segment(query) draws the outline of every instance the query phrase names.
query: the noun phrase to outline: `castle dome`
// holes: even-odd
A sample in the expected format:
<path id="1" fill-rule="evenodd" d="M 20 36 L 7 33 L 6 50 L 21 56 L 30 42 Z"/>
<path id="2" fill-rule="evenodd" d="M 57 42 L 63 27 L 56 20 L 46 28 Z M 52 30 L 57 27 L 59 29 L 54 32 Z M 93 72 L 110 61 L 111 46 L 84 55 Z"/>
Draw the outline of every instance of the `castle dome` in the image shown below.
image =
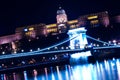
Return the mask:
<path id="1" fill-rule="evenodd" d="M 65 11 L 65 10 L 60 7 L 59 8 L 57 11 L 57 15 L 62 14 L 66 14 Z"/>

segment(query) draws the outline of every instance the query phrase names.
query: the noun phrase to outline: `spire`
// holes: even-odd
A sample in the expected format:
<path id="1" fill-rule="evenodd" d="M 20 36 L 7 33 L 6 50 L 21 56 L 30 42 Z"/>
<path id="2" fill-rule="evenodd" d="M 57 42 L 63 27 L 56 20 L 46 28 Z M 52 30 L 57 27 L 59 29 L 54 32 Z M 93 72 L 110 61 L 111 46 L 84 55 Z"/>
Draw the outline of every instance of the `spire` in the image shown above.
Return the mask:
<path id="1" fill-rule="evenodd" d="M 57 9 L 57 13 L 56 20 L 57 18 L 57 23 L 63 23 L 67 22 L 67 16 L 65 11 L 60 5 L 58 11 Z"/>
<path id="2" fill-rule="evenodd" d="M 57 11 L 57 15 L 62 14 L 66 14 L 64 9 L 61 8 L 63 7 L 59 6 L 59 9 Z"/>

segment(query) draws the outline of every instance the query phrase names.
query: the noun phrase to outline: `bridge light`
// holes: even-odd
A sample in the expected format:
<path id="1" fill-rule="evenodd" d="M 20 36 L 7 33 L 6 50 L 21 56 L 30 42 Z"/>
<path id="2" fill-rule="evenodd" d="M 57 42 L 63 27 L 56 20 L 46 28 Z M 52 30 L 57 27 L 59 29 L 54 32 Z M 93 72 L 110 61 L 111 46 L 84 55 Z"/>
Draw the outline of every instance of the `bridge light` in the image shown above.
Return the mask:
<path id="1" fill-rule="evenodd" d="M 104 43 L 103 45 L 105 46 L 107 44 Z"/>
<path id="2" fill-rule="evenodd" d="M 39 51 L 40 49 L 41 48 L 36 49 Z"/>
<path id="3" fill-rule="evenodd" d="M 97 47 L 99 47 L 99 44 L 97 44 Z"/>
<path id="4" fill-rule="evenodd" d="M 61 47 L 61 49 L 64 49 L 64 47 Z"/>
<path id="5" fill-rule="evenodd" d="M 118 42 L 115 40 L 113 40 L 113 44 L 116 45 L 118 45 L 116 43 Z"/>
<path id="6" fill-rule="evenodd" d="M 66 49 L 69 49 L 69 47 L 66 47 Z"/>
<path id="7" fill-rule="evenodd" d="M 32 52 L 32 49 L 30 49 L 30 52 Z"/>
<path id="8" fill-rule="evenodd" d="M 50 48 L 46 48 L 49 50 L 50 50 Z"/>
<path id="9" fill-rule="evenodd" d="M 120 45 L 120 43 L 117 44 Z"/>
<path id="10" fill-rule="evenodd" d="M 93 46 L 96 46 L 96 44 L 93 44 Z"/>
<path id="11" fill-rule="evenodd" d="M 58 47 L 55 47 L 55 49 L 58 49 Z"/>
<path id="12" fill-rule="evenodd" d="M 21 50 L 21 52 L 24 52 L 24 50 Z"/>
<path id="13" fill-rule="evenodd" d="M 111 41 L 108 41 L 109 44 L 111 44 Z"/>
<path id="14" fill-rule="evenodd" d="M 113 39 L 113 43 L 116 43 L 118 41 L 114 40 Z"/>
<path id="15" fill-rule="evenodd" d="M 5 54 L 4 50 L 2 53 L 3 54 Z"/>
<path id="16" fill-rule="evenodd" d="M 14 53 L 17 53 L 15 50 Z"/>
<path id="17" fill-rule="evenodd" d="M 96 38 L 99 40 L 100 40 L 100 38 Z"/>

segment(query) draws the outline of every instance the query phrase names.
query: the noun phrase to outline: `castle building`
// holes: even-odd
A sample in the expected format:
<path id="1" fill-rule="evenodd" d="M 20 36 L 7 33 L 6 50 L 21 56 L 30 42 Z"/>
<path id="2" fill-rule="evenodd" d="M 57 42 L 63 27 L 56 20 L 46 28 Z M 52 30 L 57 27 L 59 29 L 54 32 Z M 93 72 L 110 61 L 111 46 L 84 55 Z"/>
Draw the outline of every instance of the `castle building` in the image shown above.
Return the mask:
<path id="1" fill-rule="evenodd" d="M 15 33 L 15 34 L 4 36 L 0 37 L 0 46 L 1 50 L 0 52 L 2 51 L 3 47 L 2 45 L 9 44 L 9 45 L 11 48 L 11 50 L 16 51 L 16 49 L 18 45 L 19 44 L 15 44 L 20 40 L 24 38 L 31 39 L 35 39 L 39 36 L 57 35 L 58 34 L 67 33 L 68 31 L 69 30 L 78 28 L 82 27 L 89 28 L 93 28 L 102 27 L 100 26 L 108 27 L 110 25 L 110 21 L 109 16 L 107 11 L 103 12 L 96 13 L 84 15 L 82 16 L 80 16 L 76 19 L 72 20 L 68 20 L 68 17 L 66 12 L 63 8 L 59 7 L 58 11 L 57 9 L 56 19 L 56 23 L 50 24 L 46 24 L 42 23 L 38 24 L 25 26 L 16 28 Z M 116 23 L 120 23 L 119 16 L 118 16 L 116 18 L 115 16 L 115 20 L 118 22 Z"/>

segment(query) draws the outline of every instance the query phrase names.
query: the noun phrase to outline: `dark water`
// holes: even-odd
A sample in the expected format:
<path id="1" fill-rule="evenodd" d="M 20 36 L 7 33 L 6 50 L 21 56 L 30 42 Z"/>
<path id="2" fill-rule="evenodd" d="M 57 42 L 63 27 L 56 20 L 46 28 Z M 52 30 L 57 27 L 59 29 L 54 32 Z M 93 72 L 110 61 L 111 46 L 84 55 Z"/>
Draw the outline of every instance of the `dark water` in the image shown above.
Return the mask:
<path id="1" fill-rule="evenodd" d="M 120 80 L 120 59 L 114 59 L 112 60 L 105 60 L 102 62 L 96 62 L 95 64 L 91 64 L 77 65 L 69 65 L 59 66 L 53 67 L 43 68 L 31 70 L 25 71 L 17 72 L 6 74 L 1 74 L 1 80 Z"/>

